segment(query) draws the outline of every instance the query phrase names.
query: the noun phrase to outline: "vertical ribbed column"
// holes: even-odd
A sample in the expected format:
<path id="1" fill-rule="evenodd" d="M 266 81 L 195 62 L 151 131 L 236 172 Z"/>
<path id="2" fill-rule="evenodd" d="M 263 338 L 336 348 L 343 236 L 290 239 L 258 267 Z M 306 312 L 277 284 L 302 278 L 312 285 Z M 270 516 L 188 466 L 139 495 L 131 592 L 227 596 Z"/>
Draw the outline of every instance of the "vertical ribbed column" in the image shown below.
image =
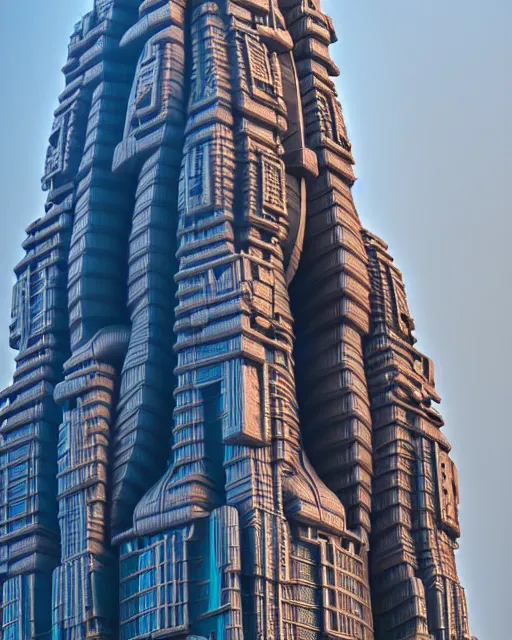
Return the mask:
<path id="1" fill-rule="evenodd" d="M 27 238 L 23 244 L 26 255 L 15 268 L 16 282 L 13 293 L 10 345 L 18 351 L 13 384 L 1 393 L 0 468 L 2 490 L 0 500 L 0 546 L 3 613 L 2 617 L 3 637 L 13 640 L 49 639 L 51 634 L 52 571 L 59 561 L 59 530 L 57 518 L 57 433 L 62 414 L 53 399 L 54 386 L 62 379 L 62 364 L 69 354 L 67 299 L 67 265 L 74 207 L 76 200 L 76 174 L 83 152 L 88 111 L 90 107 L 92 90 L 71 70 L 77 66 L 82 38 L 82 22 L 71 38 L 68 61 L 64 69 L 67 84 L 60 97 L 50 138 L 42 187 L 49 192 L 44 215 L 27 227 Z"/>
<path id="2" fill-rule="evenodd" d="M 177 356 L 173 443 L 173 473 L 166 502 L 170 520 L 179 523 L 205 515 L 225 501 L 222 462 L 222 431 L 218 416 L 219 386 L 223 362 L 240 341 L 240 290 L 236 285 L 237 271 L 233 229 L 234 151 L 230 117 L 228 70 L 223 24 L 214 3 L 197 3 L 198 7 L 191 15 L 191 63 L 190 94 L 178 200 L 178 250 L 179 267 L 176 276 L 178 304 L 175 311 L 176 352 Z"/>
<path id="3" fill-rule="evenodd" d="M 371 304 L 372 308 L 371 331 L 365 345 L 365 361 L 371 400 L 374 434 L 374 484 L 372 550 L 373 599 L 377 638 L 433 638 L 441 640 L 470 638 L 464 594 L 457 577 L 454 554 L 459 533 L 458 516 L 458 490 L 456 470 L 448 455 L 450 447 L 440 430 L 443 425 L 442 419 L 431 403 L 440 401 L 434 387 L 432 362 L 414 348 L 414 323 L 409 313 L 401 274 L 387 252 L 387 245 L 365 230 L 363 235 L 369 259 L 369 270 L 372 285 Z"/>
<path id="4" fill-rule="evenodd" d="M 68 367 L 66 381 L 56 386 L 55 399 L 63 406 L 63 422 L 59 428 L 58 463 L 59 519 L 62 540 L 61 565 L 55 570 L 53 583 L 54 637 L 64 640 L 77 637 L 112 638 L 116 637 L 116 590 L 117 560 L 109 551 L 108 530 L 105 526 L 107 511 L 108 449 L 112 417 L 111 413 L 116 371 L 114 367 L 100 363 L 93 359 L 85 358 L 77 361 L 75 367 Z"/>
<path id="5" fill-rule="evenodd" d="M 87 73 L 86 80 L 94 85 L 91 109 L 89 114 L 84 154 L 79 168 L 73 229 L 69 254 L 68 287 L 68 300 L 71 348 L 75 350 L 90 340 L 99 329 L 125 321 L 126 315 L 126 249 L 130 226 L 130 214 L 133 198 L 133 189 L 124 176 L 112 175 L 111 171 L 114 149 L 122 134 L 129 91 L 134 68 L 121 59 L 121 54 L 115 48 L 120 38 L 116 42 L 109 38 L 105 39 L 103 57 L 100 47 L 97 56 L 101 59 Z"/>
<path id="6" fill-rule="evenodd" d="M 226 52 L 224 26 L 214 2 L 190 2 L 187 8 L 190 35 L 188 92 L 189 100 L 184 146 L 180 151 L 181 172 L 177 205 L 178 271 L 176 275 L 178 305 L 175 311 L 176 352 L 177 356 L 172 466 L 136 506 L 133 520 L 134 530 L 117 537 L 121 542 L 121 638 L 129 639 L 145 634 L 197 634 L 206 637 L 211 632 L 227 640 L 242 640 L 239 563 L 235 558 L 239 548 L 238 513 L 225 506 L 222 437 L 222 381 L 223 362 L 240 331 L 239 308 L 241 293 L 234 286 L 236 274 L 232 225 L 234 156 L 229 99 L 229 70 Z M 163 575 L 156 571 L 159 554 L 180 543 L 169 556 Z M 168 413 L 172 406 L 172 383 L 169 376 L 165 382 L 167 393 L 163 407 Z M 173 585 L 173 593 L 160 597 L 160 590 L 166 584 Z M 154 575 L 154 588 L 149 589 L 142 575 Z M 133 453 L 140 456 L 143 442 L 140 438 Z M 151 608 L 145 616 L 140 612 L 147 601 Z M 154 443 L 162 449 L 162 433 Z M 161 327 L 172 337 L 171 326 Z M 168 257 L 175 242 L 168 242 Z M 138 579 L 136 568 L 145 571 Z M 226 564 L 230 557 L 232 562 L 231 570 Z M 133 480 L 127 476 L 126 485 Z"/>
<path id="7" fill-rule="evenodd" d="M 398 356 L 393 351 L 387 328 L 394 325 L 392 290 L 389 285 L 389 274 L 381 266 L 377 256 L 387 248 L 369 236 L 365 236 L 369 258 L 369 269 L 372 285 L 372 330 L 365 349 L 366 368 L 372 401 L 374 424 L 374 485 L 373 508 L 372 559 L 374 610 L 377 638 L 400 637 L 402 632 L 412 637 L 429 638 L 424 585 L 418 577 L 418 562 L 413 534 L 414 507 L 413 498 L 415 491 L 418 471 L 415 435 L 402 426 L 399 421 L 400 408 L 391 406 L 386 391 L 387 371 L 391 369 Z"/>
<path id="8" fill-rule="evenodd" d="M 244 295 L 244 337 L 241 381 L 244 415 L 251 417 L 239 434 L 227 440 L 225 457 L 227 501 L 240 510 L 245 552 L 243 565 L 245 630 L 248 637 L 269 636 L 281 638 L 293 633 L 303 634 L 308 624 L 321 630 L 325 622 L 322 607 L 313 612 L 291 603 L 294 577 L 288 554 L 293 539 L 285 515 L 292 521 L 342 531 L 344 527 L 344 513 L 340 505 L 317 478 L 302 451 L 294 375 L 293 348 L 293 320 L 290 308 L 285 265 L 300 252 L 303 209 L 303 178 L 311 169 L 301 156 L 304 146 L 300 120 L 287 119 L 300 111 L 296 71 L 290 53 L 292 44 L 276 4 L 272 2 L 265 7 L 239 1 L 228 3 L 230 57 L 233 82 L 233 102 L 236 160 L 235 241 L 241 260 Z M 249 443 L 251 437 L 256 445 L 271 443 L 271 448 L 257 449 L 230 445 Z M 295 134 L 290 145 L 285 142 L 288 131 Z M 294 167 L 289 171 L 285 159 Z"/>
<path id="9" fill-rule="evenodd" d="M 287 128 L 286 107 L 283 99 L 282 74 L 274 39 L 277 31 L 267 6 L 256 7 L 253 3 L 233 2 L 228 4 L 225 18 L 229 23 L 229 56 L 231 73 L 236 157 L 235 242 L 241 258 L 239 263 L 241 286 L 244 293 L 243 340 L 244 359 L 233 363 L 236 377 L 226 379 L 226 387 L 232 395 L 239 386 L 243 398 L 242 413 L 238 434 L 230 434 L 225 451 L 227 501 L 240 509 L 243 545 L 244 629 L 247 637 L 284 637 L 283 582 L 287 577 L 283 553 L 289 541 L 284 513 L 286 496 L 282 476 L 283 466 L 298 463 L 299 435 L 291 349 L 292 321 L 285 280 L 283 244 L 289 232 L 285 166 L 281 157 L 280 140 Z M 255 446 L 272 445 L 260 448 L 239 445 L 250 444 L 251 436 Z M 258 32 L 258 23 L 265 32 L 266 39 Z M 290 490 L 290 503 L 294 492 Z"/>
<path id="10" fill-rule="evenodd" d="M 117 391 L 116 375 L 126 348 L 126 329 L 120 326 L 107 328 L 125 321 L 126 281 L 126 250 L 133 190 L 125 177 L 112 176 L 111 169 L 115 145 L 121 139 L 135 61 L 119 49 L 119 39 L 136 18 L 136 1 L 110 0 L 95 3 L 94 10 L 81 21 L 75 47 L 76 59 L 67 65 L 70 79 L 88 88 L 92 97 L 88 114 L 84 148 L 76 177 L 76 199 L 68 260 L 68 304 L 71 357 L 64 365 L 65 380 L 55 387 L 55 400 L 62 406 L 63 420 L 59 428 L 58 455 L 58 494 L 61 541 L 61 564 L 53 573 L 53 637 L 59 640 L 94 637 L 107 639 L 115 637 L 117 626 L 116 590 L 117 563 L 109 548 L 109 532 L 107 516 L 108 455 L 113 402 Z"/>
<path id="11" fill-rule="evenodd" d="M 152 156 L 143 166 L 139 179 L 129 249 L 128 305 L 131 317 L 131 338 L 123 368 L 115 429 L 113 479 L 113 519 L 116 528 L 131 523 L 132 510 L 144 490 L 153 484 L 165 468 L 169 452 L 172 400 L 173 341 L 172 324 L 174 301 L 173 265 L 175 261 L 172 250 L 175 241 L 172 234 L 176 227 L 176 217 L 172 214 L 176 209 L 178 173 L 175 151 L 163 149 Z"/>
<path id="12" fill-rule="evenodd" d="M 131 526 L 134 506 L 165 470 L 169 452 L 171 425 L 174 357 L 173 352 L 174 335 L 172 329 L 175 303 L 176 241 L 178 187 L 182 154 L 185 119 L 185 1 L 173 0 L 156 9 L 152 4 L 141 4 L 139 22 L 124 35 L 122 43 L 123 50 L 137 49 L 140 53 L 128 107 L 123 141 L 117 146 L 113 169 L 118 176 L 129 171 L 137 183 L 128 248 L 127 306 L 131 323 L 131 336 L 123 367 L 112 451 L 112 525 L 114 533 Z"/>
<path id="13" fill-rule="evenodd" d="M 307 212 L 304 246 L 298 273 L 292 285 L 291 294 L 296 321 L 296 340 L 297 376 L 302 427 L 306 449 L 320 476 L 342 501 L 347 511 L 348 526 L 369 541 L 371 502 L 371 423 L 368 394 L 363 365 L 362 340 L 369 327 L 369 283 L 364 248 L 359 234 L 361 228 L 350 190 L 354 181 L 352 155 L 334 85 L 329 76 L 339 74 L 329 56 L 328 47 L 335 37 L 331 21 L 320 11 L 318 3 L 283 0 L 280 5 L 285 13 L 287 25 L 294 42 L 293 54 L 299 75 L 307 146 L 316 152 L 320 176 L 308 183 Z"/>

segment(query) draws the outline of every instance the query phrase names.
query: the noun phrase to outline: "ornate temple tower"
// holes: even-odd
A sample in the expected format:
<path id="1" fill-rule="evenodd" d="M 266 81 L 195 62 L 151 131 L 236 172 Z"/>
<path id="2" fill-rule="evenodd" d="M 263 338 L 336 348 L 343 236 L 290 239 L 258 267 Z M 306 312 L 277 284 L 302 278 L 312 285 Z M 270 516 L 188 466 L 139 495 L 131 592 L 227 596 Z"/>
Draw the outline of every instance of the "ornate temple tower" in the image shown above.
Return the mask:
<path id="1" fill-rule="evenodd" d="M 401 276 L 382 241 L 362 229 L 351 195 L 353 158 L 332 78 L 339 72 L 327 53 L 335 31 L 318 0 L 98 0 L 73 33 L 43 179 L 48 198 L 44 215 L 29 226 L 12 299 L 11 346 L 17 350 L 15 380 L 0 396 L 0 567 L 3 640 L 470 640 L 464 594 L 457 577 L 454 555 L 459 534 L 457 476 L 437 411 L 432 362 L 416 350 Z"/>

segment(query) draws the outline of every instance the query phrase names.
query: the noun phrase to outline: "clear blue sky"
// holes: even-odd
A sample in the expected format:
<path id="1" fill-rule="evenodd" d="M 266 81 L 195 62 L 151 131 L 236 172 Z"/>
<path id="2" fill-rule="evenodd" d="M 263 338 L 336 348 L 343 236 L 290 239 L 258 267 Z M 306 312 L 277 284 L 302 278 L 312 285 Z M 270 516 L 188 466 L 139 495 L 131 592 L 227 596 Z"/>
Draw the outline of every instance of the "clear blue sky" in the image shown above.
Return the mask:
<path id="1" fill-rule="evenodd" d="M 323 0 L 323 7 L 334 19 L 340 40 L 331 51 L 342 72 L 339 87 L 357 162 L 356 200 L 363 224 L 386 240 L 406 280 L 411 310 L 416 319 L 418 346 L 434 359 L 446 422 L 445 433 L 452 442 L 461 477 L 463 535 L 458 560 L 462 582 L 466 586 L 472 630 L 482 640 L 504 640 L 508 637 L 512 566 L 509 538 L 512 530 L 510 487 L 511 452 L 510 413 L 512 348 L 509 334 L 512 261 L 510 256 L 512 147 L 510 68 L 512 64 L 512 2 L 508 0 L 412 0 Z M 38 190 L 47 140 L 62 80 L 59 70 L 65 61 L 67 41 L 74 22 L 93 4 L 85 0 L 21 0 L 3 3 L 0 27 L 0 67 L 2 82 L 0 109 L 0 221 L 0 363 L 0 385 L 8 384 L 14 358 L 7 345 L 13 265 L 20 259 L 25 225 L 43 213 L 44 195 Z"/>

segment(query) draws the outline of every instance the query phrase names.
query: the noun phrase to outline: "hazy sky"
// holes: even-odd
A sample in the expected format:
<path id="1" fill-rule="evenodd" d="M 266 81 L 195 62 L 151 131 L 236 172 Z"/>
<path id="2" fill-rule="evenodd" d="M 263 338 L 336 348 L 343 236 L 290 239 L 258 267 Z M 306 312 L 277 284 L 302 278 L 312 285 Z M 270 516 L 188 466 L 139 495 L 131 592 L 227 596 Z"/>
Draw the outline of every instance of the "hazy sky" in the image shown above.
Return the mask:
<path id="1" fill-rule="evenodd" d="M 510 629 L 509 614 L 512 576 L 510 475 L 511 459 L 510 415 L 512 349 L 509 326 L 512 317 L 510 300 L 512 265 L 509 246 L 512 233 L 511 196 L 506 184 L 512 182 L 512 148 L 510 68 L 512 64 L 512 2 L 508 0 L 323 0 L 323 9 L 333 17 L 340 41 L 331 50 L 342 74 L 338 84 L 357 163 L 356 201 L 363 224 L 386 240 L 405 278 L 411 310 L 416 320 L 418 347 L 434 359 L 446 428 L 460 472 L 462 537 L 458 563 L 462 583 L 466 586 L 472 632 L 482 640 L 506 640 Z M 38 187 L 56 99 L 63 86 L 59 70 L 65 61 L 67 40 L 74 23 L 92 3 L 85 0 L 19 0 L 3 3 L 0 30 L 0 70 L 1 74 L 0 131 L 0 301 L 0 386 L 8 385 L 13 355 L 7 346 L 13 266 L 21 257 L 25 226 L 43 213 L 44 197 Z"/>

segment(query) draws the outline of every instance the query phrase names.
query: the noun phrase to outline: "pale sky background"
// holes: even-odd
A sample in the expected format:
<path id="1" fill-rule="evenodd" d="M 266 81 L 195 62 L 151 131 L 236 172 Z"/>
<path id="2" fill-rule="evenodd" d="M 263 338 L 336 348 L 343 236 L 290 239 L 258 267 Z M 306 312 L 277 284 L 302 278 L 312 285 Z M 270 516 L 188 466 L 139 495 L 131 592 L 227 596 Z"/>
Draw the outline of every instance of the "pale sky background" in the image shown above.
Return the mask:
<path id="1" fill-rule="evenodd" d="M 511 579 L 512 574 L 510 474 L 512 467 L 510 425 L 512 348 L 510 335 L 512 262 L 509 249 L 512 233 L 511 212 L 512 148 L 510 68 L 512 64 L 512 1 L 506 0 L 323 0 L 323 9 L 333 17 L 340 41 L 330 50 L 342 73 L 338 84 L 357 163 L 356 201 L 363 224 L 385 239 L 406 280 L 411 311 L 416 320 L 418 347 L 435 360 L 438 389 L 444 400 L 441 409 L 446 420 L 445 434 L 453 444 L 453 455 L 460 471 L 462 537 L 457 566 L 467 593 L 472 632 L 482 640 L 506 640 L 510 637 Z M 3 0 L 0 28 L 0 70 L 2 98 L 0 105 L 0 386 L 8 385 L 14 356 L 7 346 L 13 266 L 21 257 L 25 226 L 43 213 L 44 196 L 39 188 L 47 140 L 58 95 L 64 85 L 59 71 L 66 59 L 66 45 L 74 23 L 93 3 L 85 0 Z"/>

